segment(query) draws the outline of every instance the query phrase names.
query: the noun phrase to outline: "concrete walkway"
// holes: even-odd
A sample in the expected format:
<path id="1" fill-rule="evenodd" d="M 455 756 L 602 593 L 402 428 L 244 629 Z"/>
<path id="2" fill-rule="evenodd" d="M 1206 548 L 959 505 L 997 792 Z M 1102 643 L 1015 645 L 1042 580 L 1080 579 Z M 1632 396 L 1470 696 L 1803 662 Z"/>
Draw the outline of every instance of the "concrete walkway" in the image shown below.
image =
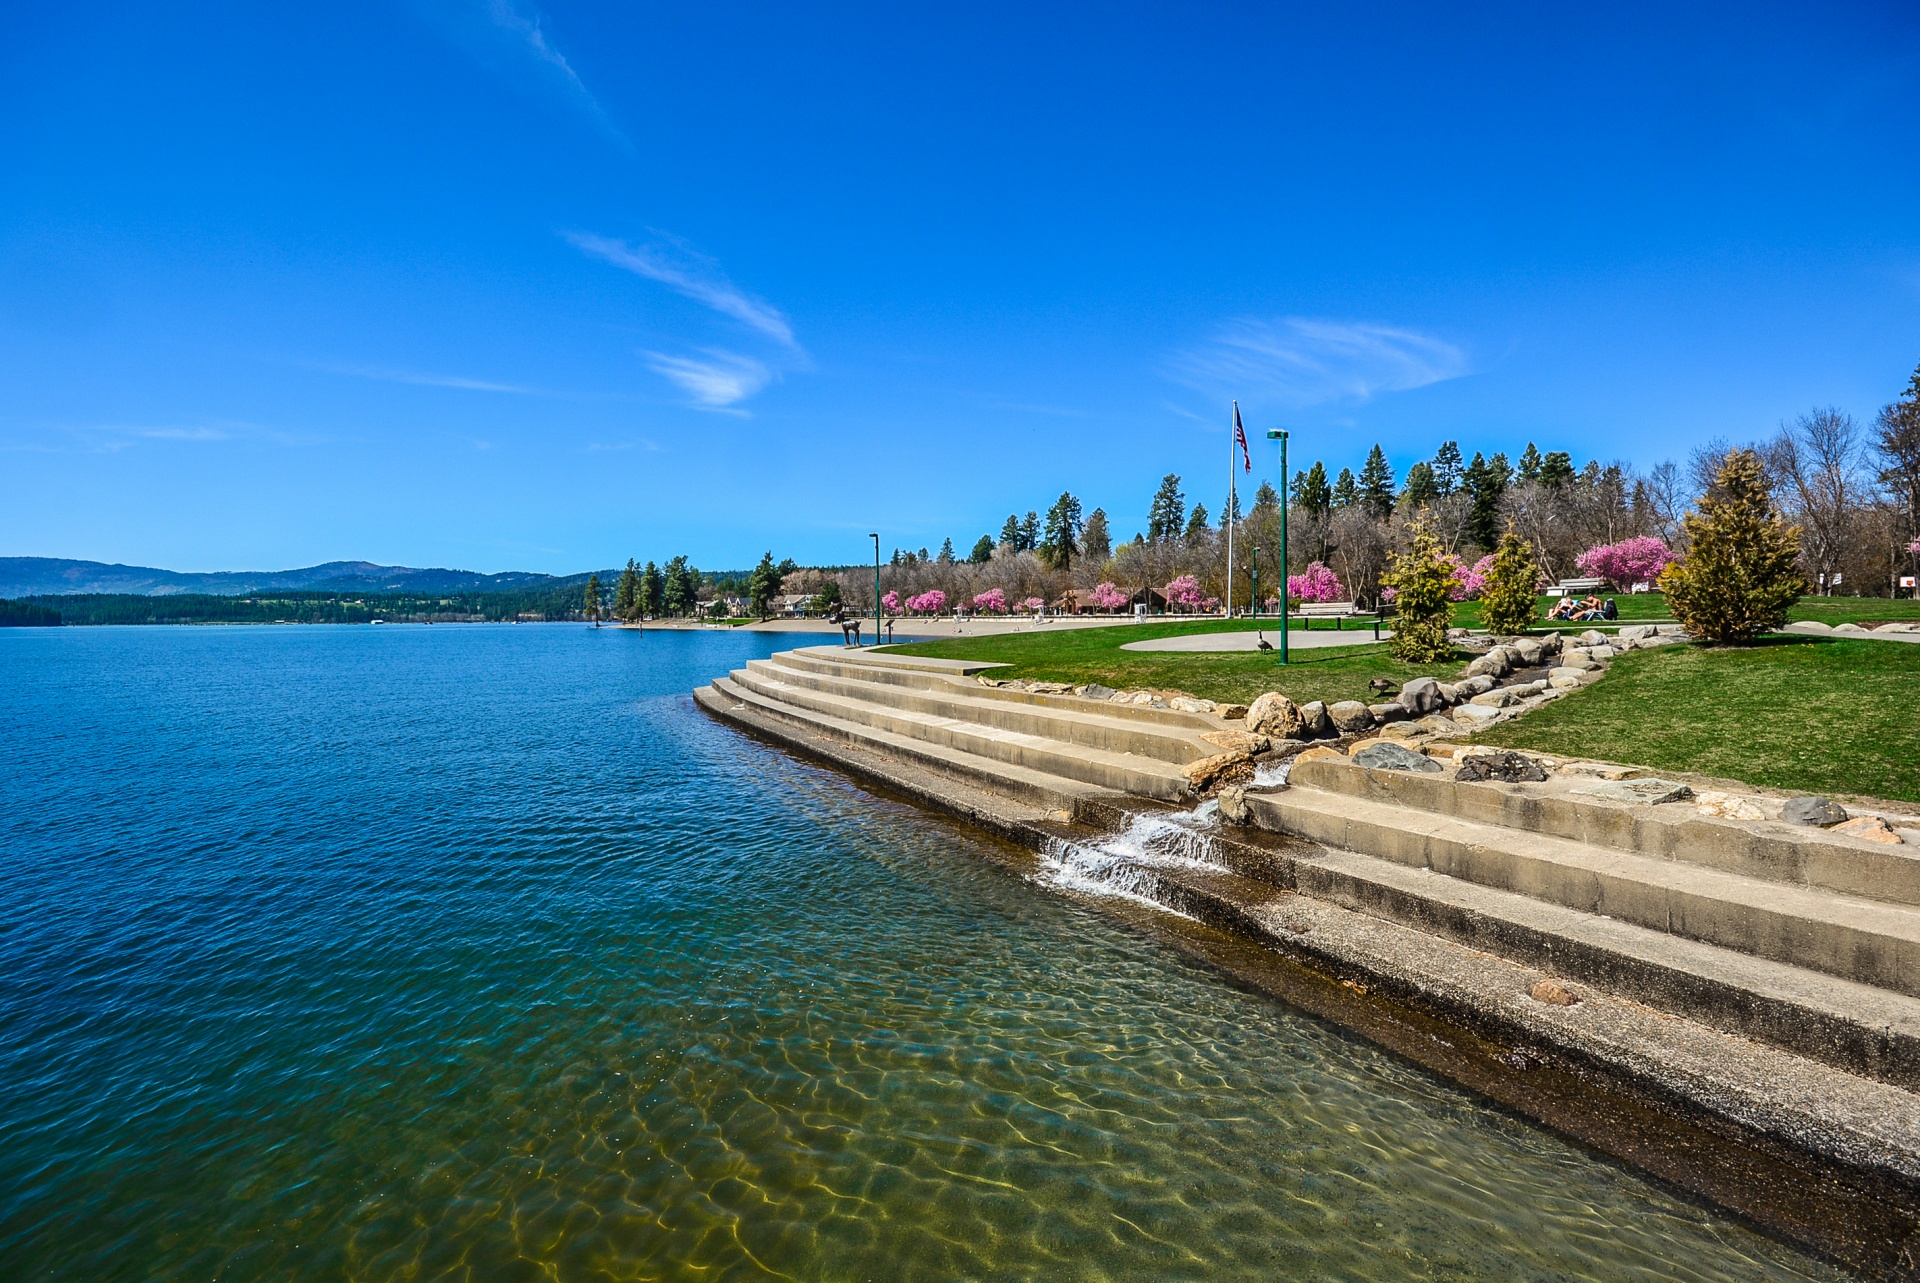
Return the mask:
<path id="1" fill-rule="evenodd" d="M 1228 632 L 1193 634 L 1124 643 L 1119 649 L 1128 651 L 1196 653 L 1255 652 L 1262 636 L 1277 649 L 1279 642 L 1278 629 Z M 1289 630 L 1289 650 L 1370 644 L 1375 640 L 1370 623 L 1366 628 L 1336 630 L 1330 627 L 1319 627 L 1306 632 L 1297 627 Z M 1392 629 L 1381 629 L 1380 638 L 1383 642 L 1392 636 Z"/>

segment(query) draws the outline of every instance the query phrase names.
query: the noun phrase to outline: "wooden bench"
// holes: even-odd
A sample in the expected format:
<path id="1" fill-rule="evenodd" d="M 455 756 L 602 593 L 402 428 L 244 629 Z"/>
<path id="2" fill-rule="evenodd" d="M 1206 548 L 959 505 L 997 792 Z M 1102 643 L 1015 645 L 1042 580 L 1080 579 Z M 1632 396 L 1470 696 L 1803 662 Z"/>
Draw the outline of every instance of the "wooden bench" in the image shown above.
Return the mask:
<path id="1" fill-rule="evenodd" d="M 1311 621 L 1317 618 L 1333 618 L 1336 622 L 1336 630 L 1340 630 L 1346 618 L 1368 619 L 1373 617 L 1372 613 L 1358 610 L 1352 601 L 1338 602 L 1302 602 L 1291 614 L 1302 621 L 1304 630 L 1311 630 Z"/>
<path id="2" fill-rule="evenodd" d="M 1605 589 L 1608 581 L 1600 578 L 1575 578 L 1561 580 L 1549 591 L 1551 595 L 1563 598 L 1572 595 L 1586 595 L 1595 593 Z"/>

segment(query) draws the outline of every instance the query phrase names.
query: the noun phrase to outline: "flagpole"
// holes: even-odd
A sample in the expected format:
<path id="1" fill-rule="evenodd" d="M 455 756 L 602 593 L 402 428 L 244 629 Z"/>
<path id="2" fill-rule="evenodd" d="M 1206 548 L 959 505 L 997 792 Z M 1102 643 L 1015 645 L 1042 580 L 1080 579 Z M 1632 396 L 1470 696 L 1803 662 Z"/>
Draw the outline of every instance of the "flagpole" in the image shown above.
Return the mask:
<path id="1" fill-rule="evenodd" d="M 1229 492 L 1226 515 L 1227 539 L 1226 596 L 1226 616 L 1229 620 L 1234 617 L 1233 575 L 1233 557 L 1234 469 L 1235 463 L 1234 452 L 1236 443 L 1234 425 L 1238 423 L 1237 398 L 1233 403 L 1233 419 L 1230 423 L 1229 438 Z"/>

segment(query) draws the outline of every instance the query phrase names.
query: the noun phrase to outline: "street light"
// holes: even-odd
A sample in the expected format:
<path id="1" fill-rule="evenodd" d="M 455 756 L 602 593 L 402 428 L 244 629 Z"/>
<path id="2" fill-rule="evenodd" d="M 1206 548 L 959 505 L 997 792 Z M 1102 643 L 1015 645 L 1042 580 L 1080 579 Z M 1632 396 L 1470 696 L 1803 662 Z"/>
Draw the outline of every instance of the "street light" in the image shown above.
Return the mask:
<path id="1" fill-rule="evenodd" d="M 874 541 L 875 560 L 874 565 L 874 574 L 875 646 L 880 643 L 882 633 L 881 624 L 881 573 L 880 544 L 877 532 L 870 532 L 870 536 Z"/>
<path id="2" fill-rule="evenodd" d="M 1257 618 L 1259 614 L 1260 601 L 1258 593 L 1258 556 L 1261 550 L 1258 546 L 1253 546 L 1251 550 L 1250 571 L 1251 586 L 1250 599 L 1250 616 Z"/>
<path id="3" fill-rule="evenodd" d="M 1280 500 L 1280 550 L 1279 559 L 1281 580 L 1280 645 L 1280 664 L 1289 664 L 1289 640 L 1288 535 L 1288 469 L 1287 456 L 1288 434 L 1285 430 L 1271 429 L 1266 432 L 1267 439 L 1277 441 L 1279 446 Z"/>

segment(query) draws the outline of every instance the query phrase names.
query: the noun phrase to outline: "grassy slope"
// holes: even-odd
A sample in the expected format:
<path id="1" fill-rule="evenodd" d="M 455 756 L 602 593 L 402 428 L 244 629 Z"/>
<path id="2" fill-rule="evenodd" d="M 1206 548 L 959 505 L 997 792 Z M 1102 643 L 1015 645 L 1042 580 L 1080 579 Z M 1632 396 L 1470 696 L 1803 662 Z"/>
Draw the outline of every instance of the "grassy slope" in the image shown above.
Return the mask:
<path id="1" fill-rule="evenodd" d="M 1584 756 L 1724 777 L 1775 787 L 1920 801 L 1920 644 L 1781 638 L 1750 649 L 1722 649 L 1688 646 L 1627 653 L 1615 660 L 1606 679 L 1481 737 L 1502 746 Z"/>
<path id="2" fill-rule="evenodd" d="M 1292 663 L 1283 669 L 1273 656 L 1251 652 L 1213 654 L 1122 651 L 1122 643 L 1149 638 L 1221 631 L 1247 631 L 1248 621 L 1175 622 L 958 639 L 899 646 L 896 651 L 947 658 L 1003 662 L 1013 667 L 992 672 L 993 677 L 1102 683 L 1117 689 L 1179 689 L 1203 698 L 1246 703 L 1267 690 L 1280 690 L 1297 701 L 1357 699 L 1378 701 L 1367 689 L 1369 679 L 1383 676 L 1399 683 L 1423 674 L 1448 679 L 1456 675 L 1465 658 L 1441 665 L 1407 665 L 1391 659 L 1383 645 L 1368 643 L 1354 646 L 1292 651 Z"/>

